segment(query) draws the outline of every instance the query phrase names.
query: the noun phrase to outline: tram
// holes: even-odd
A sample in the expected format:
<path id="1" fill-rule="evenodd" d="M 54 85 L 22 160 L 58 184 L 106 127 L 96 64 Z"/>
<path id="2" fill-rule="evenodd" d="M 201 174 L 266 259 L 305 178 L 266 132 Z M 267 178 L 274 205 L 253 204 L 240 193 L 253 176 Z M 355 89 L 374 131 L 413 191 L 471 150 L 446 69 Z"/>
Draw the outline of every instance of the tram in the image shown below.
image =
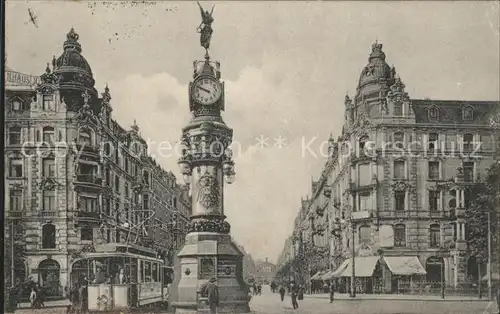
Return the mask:
<path id="1" fill-rule="evenodd" d="M 147 308 L 166 308 L 168 304 L 168 286 L 173 280 L 173 268 L 164 265 L 164 261 L 158 258 L 155 251 L 141 246 L 117 243 L 113 244 L 96 245 L 94 251 L 84 253 L 81 258 L 75 261 L 72 266 L 71 279 L 72 283 L 83 281 L 87 282 L 86 300 L 88 313 L 92 313 Z"/>

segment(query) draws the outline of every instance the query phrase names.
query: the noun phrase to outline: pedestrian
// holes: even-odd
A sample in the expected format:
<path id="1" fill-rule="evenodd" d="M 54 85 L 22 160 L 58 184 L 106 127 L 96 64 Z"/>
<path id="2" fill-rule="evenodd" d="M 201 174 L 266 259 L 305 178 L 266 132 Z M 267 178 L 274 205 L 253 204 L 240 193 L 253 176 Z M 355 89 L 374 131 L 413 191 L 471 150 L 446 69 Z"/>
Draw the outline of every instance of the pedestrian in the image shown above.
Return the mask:
<path id="1" fill-rule="evenodd" d="M 334 293 L 335 287 L 333 279 L 330 283 L 329 288 L 330 299 L 330 303 L 333 303 L 334 299 Z"/>
<path id="2" fill-rule="evenodd" d="M 279 289 L 279 293 L 281 298 L 282 303 L 284 300 L 285 292 L 286 292 L 285 288 L 281 285 L 280 285 Z"/>
<path id="3" fill-rule="evenodd" d="M 298 307 L 297 296 L 298 298 L 298 291 L 297 287 L 293 284 L 292 283 L 291 290 L 291 296 L 293 309 L 297 309 Z"/>
<path id="4" fill-rule="evenodd" d="M 31 288 L 30 298 L 31 306 L 34 310 L 36 306 L 36 294 L 37 296 L 35 289 L 36 288 Z"/>
<path id="5" fill-rule="evenodd" d="M 37 297 L 37 306 L 40 307 L 45 307 L 44 302 L 45 294 L 44 296 L 44 291 L 43 287 L 39 284 L 38 283 L 37 290 L 38 290 Z"/>
<path id="6" fill-rule="evenodd" d="M 212 277 L 206 286 L 206 291 L 208 299 L 208 301 L 210 309 L 210 313 L 215 313 L 217 312 L 217 308 L 219 305 L 219 292 L 218 287 L 216 283 L 216 278 Z"/>

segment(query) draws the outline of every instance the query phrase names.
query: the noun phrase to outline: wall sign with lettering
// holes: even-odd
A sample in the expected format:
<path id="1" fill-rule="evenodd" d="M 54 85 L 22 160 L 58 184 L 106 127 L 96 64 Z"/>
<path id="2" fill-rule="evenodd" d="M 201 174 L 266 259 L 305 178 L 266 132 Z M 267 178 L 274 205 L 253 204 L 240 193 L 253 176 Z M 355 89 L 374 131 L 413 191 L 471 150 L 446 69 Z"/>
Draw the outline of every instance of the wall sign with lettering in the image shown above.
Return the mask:
<path id="1" fill-rule="evenodd" d="M 13 83 L 27 85 L 31 86 L 35 86 L 39 84 L 41 82 L 40 77 L 23 74 L 18 72 L 6 71 L 5 74 L 5 79 L 7 83 Z"/>

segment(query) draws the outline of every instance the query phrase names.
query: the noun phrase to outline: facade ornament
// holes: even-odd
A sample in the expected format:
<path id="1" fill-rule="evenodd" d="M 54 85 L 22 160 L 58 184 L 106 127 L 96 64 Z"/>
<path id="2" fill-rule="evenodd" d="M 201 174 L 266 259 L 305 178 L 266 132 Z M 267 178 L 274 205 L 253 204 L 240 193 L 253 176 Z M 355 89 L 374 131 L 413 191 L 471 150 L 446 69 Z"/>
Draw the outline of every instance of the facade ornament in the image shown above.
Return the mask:
<path id="1" fill-rule="evenodd" d="M 403 181 L 398 181 L 393 184 L 392 185 L 394 191 L 404 191 L 410 188 L 410 185 Z"/>
<path id="2" fill-rule="evenodd" d="M 437 106 L 433 105 L 428 108 L 428 117 L 429 121 L 434 122 L 438 121 L 439 119 L 439 109 Z"/>
<path id="3" fill-rule="evenodd" d="M 12 189 L 16 189 L 16 190 L 24 188 L 23 187 L 23 185 L 19 183 L 12 183 L 14 184 L 10 184 L 10 186 Z"/>
<path id="4" fill-rule="evenodd" d="M 220 194 L 218 181 L 216 177 L 206 171 L 199 179 L 198 184 L 199 185 L 197 198 L 198 202 L 208 209 L 212 209 L 217 208 L 220 202 L 219 201 Z"/>
<path id="5" fill-rule="evenodd" d="M 49 65 L 49 63 L 47 63 L 47 65 L 45 73 L 40 76 L 40 77 L 42 84 L 40 85 L 57 85 L 58 81 L 58 77 L 53 73 L 51 71 Z"/>
<path id="6" fill-rule="evenodd" d="M 39 187 L 41 191 L 45 190 L 52 191 L 56 189 L 59 185 L 62 185 L 52 178 L 46 178 L 41 181 Z"/>
<path id="7" fill-rule="evenodd" d="M 230 224 L 226 221 L 222 219 L 201 219 L 194 221 L 190 222 L 187 227 L 187 232 L 214 232 L 226 234 L 230 234 Z"/>
<path id="8" fill-rule="evenodd" d="M 467 105 L 462 110 L 462 119 L 465 121 L 472 121 L 474 118 L 474 110 L 471 106 Z"/>
<path id="9" fill-rule="evenodd" d="M 197 32 L 200 33 L 200 45 L 206 50 L 206 54 L 208 57 L 208 50 L 210 46 L 211 37 L 213 32 L 211 25 L 214 21 L 214 19 L 212 16 L 214 8 L 214 5 L 212 8 L 211 12 L 205 11 L 204 10 L 200 4 L 198 3 L 200 9 L 202 20 L 200 24 L 197 29 Z"/>
<path id="10" fill-rule="evenodd" d="M 84 99 L 84 104 L 73 118 L 74 119 L 71 120 L 76 121 L 77 124 L 82 125 L 95 125 L 97 121 L 97 119 L 92 110 L 90 107 L 89 103 L 88 103 L 91 97 L 87 90 L 84 90 L 86 91 L 82 94 L 82 98 Z"/>

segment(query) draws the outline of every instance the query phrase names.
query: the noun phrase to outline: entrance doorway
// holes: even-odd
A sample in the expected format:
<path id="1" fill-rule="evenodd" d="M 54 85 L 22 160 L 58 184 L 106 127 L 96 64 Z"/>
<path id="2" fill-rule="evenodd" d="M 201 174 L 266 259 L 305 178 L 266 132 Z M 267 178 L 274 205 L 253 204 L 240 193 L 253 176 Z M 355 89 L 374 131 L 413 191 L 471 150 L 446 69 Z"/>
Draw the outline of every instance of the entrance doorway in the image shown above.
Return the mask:
<path id="1" fill-rule="evenodd" d="M 438 257 L 432 256 L 434 257 L 429 257 L 426 262 L 426 268 L 427 276 L 426 278 L 428 282 L 431 282 L 440 285 L 440 284 L 444 279 L 444 260 L 442 257 Z"/>
<path id="2" fill-rule="evenodd" d="M 60 266 L 56 261 L 49 259 L 42 261 L 39 265 L 39 282 L 42 286 L 45 294 L 47 298 L 56 298 L 62 296 L 62 288 L 60 284 Z"/>

